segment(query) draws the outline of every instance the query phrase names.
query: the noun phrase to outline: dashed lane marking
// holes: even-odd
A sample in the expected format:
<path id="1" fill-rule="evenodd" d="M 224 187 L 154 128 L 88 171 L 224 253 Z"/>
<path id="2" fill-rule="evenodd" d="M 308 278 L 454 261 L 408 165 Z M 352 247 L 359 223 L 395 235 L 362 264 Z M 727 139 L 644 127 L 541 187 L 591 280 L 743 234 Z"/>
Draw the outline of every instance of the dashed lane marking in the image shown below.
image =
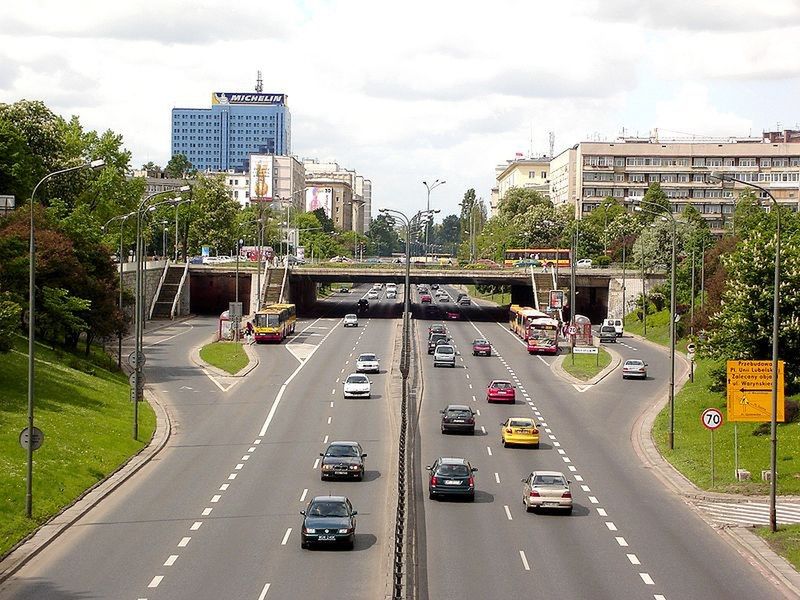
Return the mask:
<path id="1" fill-rule="evenodd" d="M 191 539 L 191 537 L 183 537 L 178 544 L 178 547 L 187 547 Z"/>
<path id="2" fill-rule="evenodd" d="M 148 585 L 148 588 L 157 588 L 161 582 L 163 580 L 164 576 L 159 575 L 154 577 Z"/>
<path id="3" fill-rule="evenodd" d="M 270 583 L 266 583 L 260 594 L 258 598 L 258 600 L 264 600 L 266 597 L 271 585 Z"/>
<path id="4" fill-rule="evenodd" d="M 202 526 L 202 522 L 200 521 L 195 521 L 190 528 L 191 531 L 195 531 L 199 529 Z"/>
<path id="5" fill-rule="evenodd" d="M 529 571 L 530 571 L 530 567 L 527 559 L 525 554 L 523 550 L 520 550 L 519 553 L 521 560 L 523 564 L 524 570 Z"/>
<path id="6" fill-rule="evenodd" d="M 282 542 L 281 540 L 281 545 L 285 546 L 292 531 L 292 528 L 288 528 L 283 537 Z"/>
<path id="7" fill-rule="evenodd" d="M 166 561 L 165 562 L 163 566 L 172 566 L 179 557 L 179 555 L 170 555 Z"/>
<path id="8" fill-rule="evenodd" d="M 508 520 L 513 520 L 510 510 L 508 505 L 504 505 L 504 509 Z"/>

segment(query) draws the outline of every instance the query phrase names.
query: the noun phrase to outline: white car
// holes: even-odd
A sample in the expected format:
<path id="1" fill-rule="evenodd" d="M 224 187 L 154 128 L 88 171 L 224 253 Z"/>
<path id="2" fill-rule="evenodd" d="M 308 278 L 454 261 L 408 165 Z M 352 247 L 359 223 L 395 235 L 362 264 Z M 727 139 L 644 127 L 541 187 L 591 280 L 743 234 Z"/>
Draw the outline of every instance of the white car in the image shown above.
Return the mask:
<path id="1" fill-rule="evenodd" d="M 380 373 L 380 366 L 378 358 L 374 353 L 363 353 L 358 356 L 356 363 L 356 371 L 360 373 L 369 372 Z"/>
<path id="2" fill-rule="evenodd" d="M 579 259 L 576 263 L 576 267 L 581 268 L 591 268 L 592 266 L 592 259 L 586 258 L 582 259 Z"/>
<path id="3" fill-rule="evenodd" d="M 634 377 L 636 378 L 647 379 L 647 366 L 649 365 L 640 359 L 626 359 L 622 368 L 622 378 L 626 379 Z"/>
<path id="4" fill-rule="evenodd" d="M 356 314 L 346 314 L 343 320 L 343 327 L 358 327 L 358 318 Z"/>
<path id="5" fill-rule="evenodd" d="M 438 367 L 440 365 L 445 365 L 455 368 L 456 351 L 454 346 L 447 344 L 440 344 L 435 346 L 434 355 L 434 367 Z"/>
<path id="6" fill-rule="evenodd" d="M 359 373 L 355 373 L 348 376 L 343 385 L 343 390 L 344 398 L 371 398 L 371 382 L 367 376 Z"/>
<path id="7" fill-rule="evenodd" d="M 377 299 L 379 296 L 377 291 L 375 290 L 370 290 L 367 294 L 367 299 Z"/>
<path id="8" fill-rule="evenodd" d="M 551 508 L 565 510 L 568 514 L 572 512 L 573 502 L 570 486 L 570 482 L 561 472 L 551 471 L 534 471 L 526 478 L 521 480 L 523 484 L 523 502 L 527 511 L 534 511 L 540 508 Z"/>
<path id="9" fill-rule="evenodd" d="M 396 299 L 397 295 L 395 290 L 390 290 L 392 289 L 386 291 L 386 298 L 389 299 Z"/>

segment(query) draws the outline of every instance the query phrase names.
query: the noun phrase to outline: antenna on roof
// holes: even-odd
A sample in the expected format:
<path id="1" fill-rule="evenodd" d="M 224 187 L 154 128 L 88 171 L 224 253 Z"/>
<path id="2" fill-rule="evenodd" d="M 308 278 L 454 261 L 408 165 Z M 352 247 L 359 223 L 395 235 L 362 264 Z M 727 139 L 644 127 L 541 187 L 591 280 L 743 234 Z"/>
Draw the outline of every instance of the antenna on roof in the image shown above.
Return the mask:
<path id="1" fill-rule="evenodd" d="M 257 80 L 255 88 L 256 93 L 262 93 L 263 91 L 263 86 L 262 75 L 261 70 L 257 70 Z"/>
<path id="2" fill-rule="evenodd" d="M 529 147 L 529 151 L 528 158 L 532 158 L 533 156 L 533 122 L 531 119 L 530 128 Z"/>
<path id="3" fill-rule="evenodd" d="M 555 134 L 552 130 L 549 133 L 549 155 L 551 159 L 554 155 Z"/>

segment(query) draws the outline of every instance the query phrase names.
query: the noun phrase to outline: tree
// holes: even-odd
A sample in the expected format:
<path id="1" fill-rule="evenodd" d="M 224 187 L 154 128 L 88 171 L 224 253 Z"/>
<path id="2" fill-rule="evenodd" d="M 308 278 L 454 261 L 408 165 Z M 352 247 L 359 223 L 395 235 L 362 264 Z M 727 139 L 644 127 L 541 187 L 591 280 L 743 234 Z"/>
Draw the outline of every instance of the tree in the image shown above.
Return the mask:
<path id="1" fill-rule="evenodd" d="M 13 337 L 20 325 L 20 321 L 21 309 L 20 305 L 10 299 L 10 294 L 0 294 L 0 353 L 5 353 L 9 351 L 13 344 Z"/>
<path id="2" fill-rule="evenodd" d="M 327 233 L 333 232 L 335 228 L 333 220 L 326 213 L 324 208 L 319 208 L 312 211 L 323 228 L 323 231 Z"/>
<path id="3" fill-rule="evenodd" d="M 460 240 L 460 220 L 458 215 L 453 214 L 445 216 L 438 230 L 438 243 L 446 248 L 450 248 L 450 253 L 455 253 L 455 249 Z"/>
<path id="4" fill-rule="evenodd" d="M 162 172 L 162 168 L 156 164 L 152 161 L 148 161 L 148 162 L 142 165 L 142 170 L 145 171 L 148 177 L 158 177 Z"/>
<path id="5" fill-rule="evenodd" d="M 498 211 L 499 214 L 509 216 L 519 215 L 527 213 L 530 208 L 540 205 L 548 205 L 553 206 L 550 200 L 538 192 L 531 189 L 524 188 L 512 187 L 505 194 L 499 204 Z"/>
<path id="6" fill-rule="evenodd" d="M 658 182 L 652 182 L 644 194 L 643 201 L 651 204 L 643 204 L 642 207 L 641 217 L 644 222 L 651 222 L 658 217 L 659 213 L 666 211 L 672 211 L 671 206 L 668 198 Z M 652 204 L 660 206 L 662 210 L 656 209 Z"/>
<path id="7" fill-rule="evenodd" d="M 237 221 L 237 216 L 241 209 L 239 202 L 230 196 L 225 186 L 224 175 L 209 176 L 199 175 L 193 190 L 193 202 L 188 204 L 190 206 L 189 249 L 190 254 L 199 254 L 201 246 L 210 246 L 216 250 L 218 254 L 227 252 L 236 245 L 236 240 L 241 236 Z"/>
<path id="8" fill-rule="evenodd" d="M 371 241 L 374 253 L 380 256 L 391 256 L 392 253 L 402 251 L 403 246 L 394 227 L 394 220 L 390 217 L 384 214 L 379 214 L 372 222 L 367 236 Z"/>
<path id="9" fill-rule="evenodd" d="M 182 179 L 194 174 L 196 172 L 188 158 L 183 154 L 179 153 L 172 156 L 164 169 L 164 173 L 171 178 Z"/>

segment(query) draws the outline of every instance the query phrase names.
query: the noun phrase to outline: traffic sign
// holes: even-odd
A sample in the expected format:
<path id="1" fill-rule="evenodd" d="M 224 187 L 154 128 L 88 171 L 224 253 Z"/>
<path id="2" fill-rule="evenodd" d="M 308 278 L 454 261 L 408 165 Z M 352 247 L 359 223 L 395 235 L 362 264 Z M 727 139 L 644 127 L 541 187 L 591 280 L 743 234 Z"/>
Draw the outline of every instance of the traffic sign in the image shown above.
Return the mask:
<path id="1" fill-rule="evenodd" d="M 578 330 L 576 326 L 572 325 L 568 327 L 568 334 L 571 335 L 576 335 L 578 332 Z"/>
<path id="2" fill-rule="evenodd" d="M 140 390 L 143 389 L 145 382 L 145 378 L 144 373 L 139 373 L 139 379 L 138 381 Z M 134 371 L 129 377 L 129 383 L 132 388 L 136 384 L 136 374 Z"/>
<path id="3" fill-rule="evenodd" d="M 21 431 L 19 438 L 19 442 L 23 449 L 28 449 L 29 442 L 33 450 L 40 448 L 44 440 L 44 434 L 40 429 L 33 427 L 32 431 L 33 435 L 29 435 L 29 428 L 26 428 Z"/>
<path id="4" fill-rule="evenodd" d="M 740 361 L 727 361 L 727 400 L 728 420 L 735 422 L 767 422 L 771 420 L 772 408 L 772 362 L 767 360 L 754 361 L 742 360 Z M 784 422 L 784 361 L 778 361 L 777 422 Z"/>
<path id="5" fill-rule="evenodd" d="M 549 308 L 558 310 L 564 308 L 564 292 L 561 290 L 549 290 Z"/>
<path id="6" fill-rule="evenodd" d="M 128 363 L 130 367 L 135 369 L 144 366 L 146 362 L 146 358 L 143 352 L 132 351 L 128 357 Z M 140 362 L 142 364 L 137 364 Z"/>
<path id="7" fill-rule="evenodd" d="M 594 346 L 589 347 L 577 346 L 573 346 L 572 350 L 574 354 L 598 354 L 598 348 Z"/>
<path id="8" fill-rule="evenodd" d="M 701 421 L 704 427 L 712 431 L 720 427 L 723 423 L 723 417 L 721 411 L 715 408 L 708 408 L 701 414 Z"/>

